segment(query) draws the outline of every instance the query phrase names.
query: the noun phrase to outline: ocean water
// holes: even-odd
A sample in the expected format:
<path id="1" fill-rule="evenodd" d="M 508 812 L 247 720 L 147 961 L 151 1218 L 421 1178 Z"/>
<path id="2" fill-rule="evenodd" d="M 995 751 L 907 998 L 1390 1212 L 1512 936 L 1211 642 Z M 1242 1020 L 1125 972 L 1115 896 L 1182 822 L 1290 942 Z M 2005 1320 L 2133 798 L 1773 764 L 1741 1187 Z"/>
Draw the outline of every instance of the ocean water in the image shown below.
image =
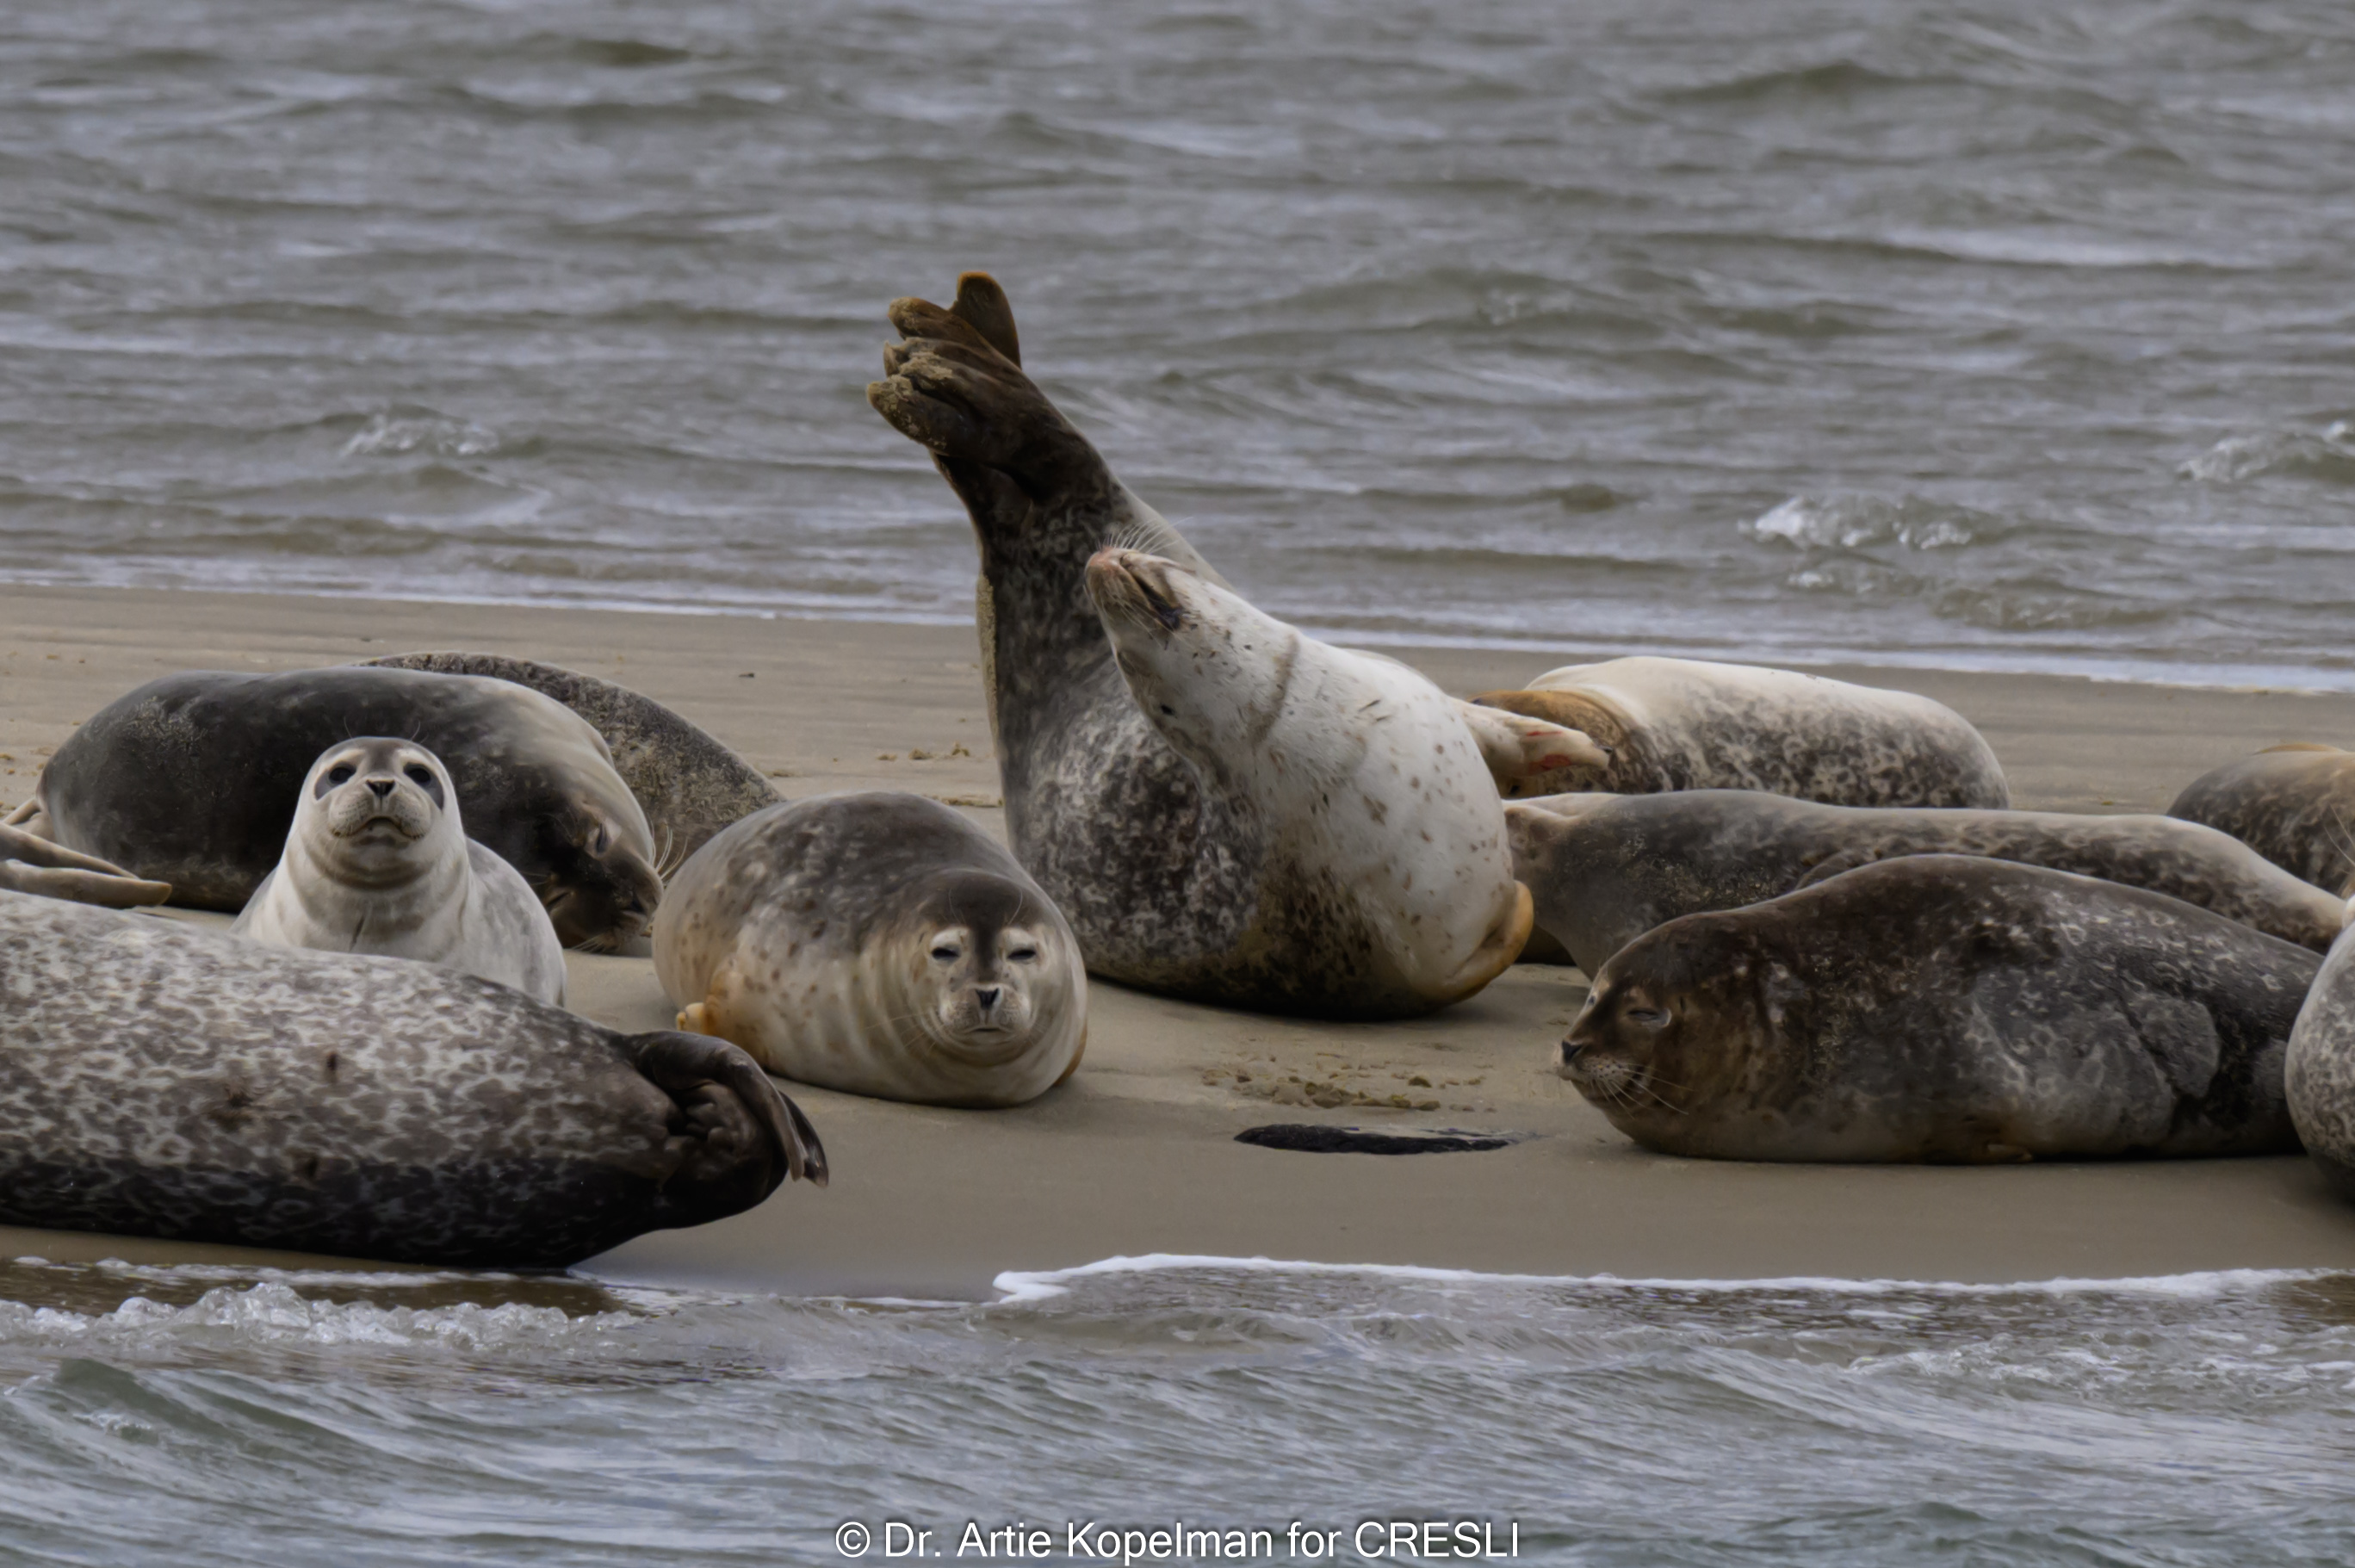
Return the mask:
<path id="1" fill-rule="evenodd" d="M 990 1533 L 1016 1525 L 1050 1531 L 1049 1562 L 1122 1561 L 1121 1534 L 1181 1526 L 1220 1532 L 1220 1550 L 1134 1562 L 1416 1562 L 1388 1550 L 1390 1523 L 1443 1523 L 1445 1541 L 1550 1564 L 2339 1564 L 2355 1556 L 2355 1275 L 2251 1275 L 2004 1288 L 1796 1282 L 1724 1287 L 1197 1264 L 1005 1279 L 1006 1299 L 986 1305 L 790 1300 L 606 1288 L 586 1280 L 281 1274 L 0 1264 L 0 1552 L 9 1563 L 209 1565 L 815 1563 L 845 1562 L 836 1532 L 863 1527 L 873 1563 L 922 1528 L 940 1561 L 980 1562 Z"/>
<path id="2" fill-rule="evenodd" d="M 863 403 L 895 294 L 946 295 L 959 269 L 991 268 L 1012 292 L 1032 367 L 1123 473 L 1271 610 L 1348 638 L 2087 672 L 2136 678 L 2355 688 L 2345 609 L 2355 588 L 2355 10 L 2328 0 L 2005 0 L 1958 5 L 1871 0 L 1302 0 L 1294 4 L 871 0 L 429 0 L 361 8 L 277 0 L 81 0 L 6 7 L 0 34 L 0 577 L 942 621 L 968 614 L 972 546 L 946 487 Z"/>

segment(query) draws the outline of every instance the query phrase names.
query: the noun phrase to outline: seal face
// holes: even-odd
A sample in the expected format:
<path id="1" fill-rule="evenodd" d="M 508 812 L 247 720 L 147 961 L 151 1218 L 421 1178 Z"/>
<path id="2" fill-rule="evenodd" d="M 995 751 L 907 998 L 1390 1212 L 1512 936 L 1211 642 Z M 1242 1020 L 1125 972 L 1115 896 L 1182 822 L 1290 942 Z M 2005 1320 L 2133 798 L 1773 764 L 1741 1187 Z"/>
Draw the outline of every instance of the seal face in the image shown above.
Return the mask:
<path id="1" fill-rule="evenodd" d="M 885 352 L 886 379 L 868 387 L 870 404 L 927 450 L 972 517 L 981 552 L 977 614 L 984 670 L 1014 853 L 1069 919 L 1092 973 L 1172 996 L 1338 1019 L 1412 1016 L 1470 994 L 1507 965 L 1528 927 L 1505 859 L 1501 821 L 1455 799 L 1469 765 L 1495 813 L 1497 789 L 1469 728 L 1422 678 L 1386 660 L 1347 661 L 1231 601 L 1275 642 L 1235 653 L 1200 682 L 1203 705 L 1181 718 L 1130 687 L 1152 641 L 1150 590 L 1091 584 L 1089 561 L 1106 549 L 1155 559 L 1201 591 L 1224 585 L 1169 525 L 1118 481 L 1100 455 L 1025 374 L 1005 294 L 984 274 L 965 274 L 954 310 L 904 298 L 890 313 L 906 340 Z M 1379 866 L 1380 892 L 1355 878 L 1369 859 L 1358 827 L 1312 826 L 1305 779 L 1348 777 L 1353 763 L 1316 752 L 1328 741 L 1348 752 L 1381 725 L 1350 720 L 1341 691 L 1383 700 L 1436 752 L 1429 768 L 1406 767 L 1335 803 L 1336 816 L 1370 818 L 1411 800 L 1458 824 L 1458 857 L 1441 869 L 1397 816 L 1375 839 L 1400 878 L 1422 870 L 1405 897 Z M 1234 704 L 1290 725 L 1281 748 L 1250 733 Z M 1131 673 L 1114 658 L 1114 619 L 1135 626 L 1123 647 Z M 1329 705 L 1284 698 L 1295 682 Z M 1183 736 L 1221 737 L 1188 753 Z M 1320 648 L 1287 676 L 1303 645 Z M 1495 749 L 1510 753 L 1521 741 L 1507 733 Z M 1270 772 L 1279 751 L 1290 780 Z"/>
<path id="2" fill-rule="evenodd" d="M 2342 934 L 2330 950 L 2296 1019 L 2287 1051 L 2286 1090 L 2289 1109 L 2301 1140 L 2328 1183 L 2341 1197 L 2355 1202 L 2355 935 Z M 2355 901 L 2348 909 L 2350 930 L 2355 930 Z"/>
<path id="3" fill-rule="evenodd" d="M 0 896 L 0 1222 L 304 1250 L 448 1266 L 562 1267 L 649 1230 L 700 1223 L 756 1205 L 790 1175 L 825 1180 L 825 1155 L 808 1124 L 745 1055 L 723 1042 L 666 1031 L 627 1037 L 484 980 L 419 963 L 260 946 L 170 923 L 13 893 Z"/>
<path id="4" fill-rule="evenodd" d="M 1011 1106 L 1038 1097 L 1075 1070 L 1086 1040 L 1086 980 L 1077 944 L 1061 914 L 1006 850 L 952 808 L 912 794 L 859 793 L 819 796 L 763 810 L 718 834 L 675 878 L 655 933 L 656 974 L 680 1011 L 680 1028 L 730 1039 L 772 1071 L 807 1083 L 889 1099 L 969 1106 Z"/>
<path id="5" fill-rule="evenodd" d="M 2288 872 L 2340 897 L 2355 896 L 2355 754 L 2323 746 L 2299 745 L 2275 748 L 2212 771 L 2188 785 L 2169 807 L 2167 815 L 2211 827 L 2231 835 Z"/>
<path id="6" fill-rule="evenodd" d="M 2161 892 L 2317 951 L 2327 950 L 2340 926 L 2341 902 L 2299 880 L 2220 832 L 2165 817 L 1973 810 L 1841 807 L 1750 791 L 1699 790 L 1659 795 L 1555 796 L 1506 807 L 1517 876 L 1532 890 L 1539 926 L 1561 941 L 1572 961 L 1593 975 L 1611 955 L 1643 933 L 1682 915 L 1757 903 L 1866 863 L 1913 855 L 1954 853 L 2046 867 Z"/>
<path id="7" fill-rule="evenodd" d="M 471 836 L 518 870 L 541 900 L 566 946 L 608 945 L 636 934 L 660 896 L 650 829 L 593 729 L 558 702 L 511 683 L 478 677 L 345 667 L 267 676 L 192 671 L 151 681 L 101 710 L 56 751 L 37 786 L 34 830 L 67 848 L 122 864 L 138 876 L 172 884 L 176 900 L 194 907 L 240 912 L 280 858 L 314 760 L 356 734 L 407 737 L 445 760 Z"/>
<path id="8" fill-rule="evenodd" d="M 1974 1163 L 2040 1157 L 2178 1157 L 2293 1152 L 2299 1147 L 2284 1093 L 2283 1060 L 2293 1020 L 2321 961 L 2315 954 L 2165 896 L 2050 869 L 1976 858 L 1924 855 L 1866 866 L 1764 904 L 1672 920 L 1611 956 L 1561 1048 L 1558 1069 L 1624 1133 L 1661 1153 L 1736 1159 Z"/>
<path id="9" fill-rule="evenodd" d="M 562 1004 L 566 979 L 562 951 L 550 919 L 517 870 L 465 836 L 453 784 L 439 758 L 421 745 L 373 736 L 331 748 L 313 764 L 282 859 L 230 927 L 231 933 L 276 946 L 381 955 L 439 964 L 517 988 L 543 1002 Z"/>
<path id="10" fill-rule="evenodd" d="M 1525 691 L 1482 693 L 1473 702 L 1553 721 L 1582 735 L 1611 753 L 1604 766 L 1578 763 L 1520 780 L 1506 791 L 1515 796 L 1590 790 L 1631 794 L 1708 788 L 1755 790 L 1845 805 L 2004 808 L 2010 801 L 2000 763 L 1977 731 L 1951 709 L 1917 694 L 1864 687 L 1787 670 L 1646 656 L 1560 667 L 1537 677 Z"/>
<path id="11" fill-rule="evenodd" d="M 654 836 L 656 866 L 672 873 L 723 827 L 783 799 L 766 775 L 708 732 L 664 705 L 616 683 L 541 663 L 491 654 L 463 652 L 424 652 L 366 661 L 363 667 L 400 668 L 497 678 L 527 688 L 563 704 L 594 728 L 606 743 L 614 767 L 644 811 Z"/>

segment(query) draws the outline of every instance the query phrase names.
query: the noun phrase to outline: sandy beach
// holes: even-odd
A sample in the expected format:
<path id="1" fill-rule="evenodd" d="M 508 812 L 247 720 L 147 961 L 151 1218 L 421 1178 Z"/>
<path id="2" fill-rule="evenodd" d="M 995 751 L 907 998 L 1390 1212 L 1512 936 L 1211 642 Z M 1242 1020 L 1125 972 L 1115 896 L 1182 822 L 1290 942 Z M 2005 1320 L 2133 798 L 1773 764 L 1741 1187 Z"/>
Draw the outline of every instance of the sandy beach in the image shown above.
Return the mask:
<path id="1" fill-rule="evenodd" d="M 2226 1268 L 2355 1268 L 2355 1214 L 2331 1200 L 2302 1157 L 1985 1168 L 1778 1167 L 1678 1160 L 1638 1151 L 1548 1070 L 1549 1051 L 1583 995 L 1577 971 L 1524 965 L 1469 1003 L 1408 1024 L 1324 1026 L 1191 1007 L 1097 984 L 1087 1060 L 1072 1083 L 1018 1111 L 945 1112 L 794 1087 L 834 1159 L 831 1189 L 786 1189 L 757 1211 L 698 1230 L 647 1235 L 585 1266 L 602 1278 L 863 1296 L 980 1297 L 1000 1271 L 1059 1269 L 1119 1254 L 1175 1253 L 1419 1265 L 1526 1275 L 1717 1279 L 1819 1276 L 1966 1281 L 2129 1276 Z M 970 628 L 145 591 L 6 588 L 0 600 L 0 799 L 14 804 L 74 724 L 139 682 L 180 667 L 278 670 L 429 648 L 478 648 L 542 659 L 619 680 L 677 708 L 774 774 L 788 795 L 885 786 L 932 795 L 998 830 L 996 781 Z M 2355 735 L 2355 697 L 2114 685 L 2060 677 L 1833 668 L 1823 673 L 1926 692 L 1977 722 L 2006 764 L 2020 806 L 2154 812 L 2205 769 L 2272 742 Z M 1236 1132 L 1275 1121 L 1509 1131 L 1522 1140 L 1498 1151 L 1399 1157 L 1292 1154 L 1235 1144 Z M 666 1028 L 671 1014 L 646 960 L 572 955 L 573 1005 L 617 1028 Z M 172 1261 L 266 1255 L 119 1238 L 0 1228 L 0 1255 Z M 1565 646 L 1559 660 L 1522 653 L 1392 648 L 1453 692 L 1508 685 L 1587 651 Z"/>

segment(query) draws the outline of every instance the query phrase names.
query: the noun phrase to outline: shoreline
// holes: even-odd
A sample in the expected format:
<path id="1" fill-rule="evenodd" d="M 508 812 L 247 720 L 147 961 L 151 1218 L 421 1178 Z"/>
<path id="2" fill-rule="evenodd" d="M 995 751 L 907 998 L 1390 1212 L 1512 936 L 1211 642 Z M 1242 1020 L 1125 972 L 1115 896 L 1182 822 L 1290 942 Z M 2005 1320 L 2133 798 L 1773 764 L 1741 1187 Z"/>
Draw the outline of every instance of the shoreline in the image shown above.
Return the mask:
<path id="1" fill-rule="evenodd" d="M 1425 1019 L 1380 1025 L 1320 1024 L 1199 1008 L 1093 982 L 1090 1055 L 1072 1083 L 1011 1112 L 946 1111 L 792 1087 L 826 1142 L 837 1176 L 826 1192 L 788 1187 L 754 1211 L 691 1231 L 652 1232 L 581 1266 L 588 1279 L 875 1298 L 989 1299 L 996 1281 L 1155 1254 L 1618 1282 L 1923 1281 L 1965 1285 L 2143 1279 L 2239 1270 L 2355 1270 L 2355 1221 L 2303 1157 L 1972 1168 L 1740 1165 L 1676 1159 L 1638 1150 L 1546 1068 L 1546 1056 L 1584 989 L 1576 971 L 1522 965 L 1473 999 Z M 972 628 L 918 623 L 580 610 L 176 590 L 0 587 L 0 802 L 21 801 L 42 758 L 80 720 L 142 681 L 176 668 L 285 669 L 430 648 L 468 647 L 527 656 L 623 682 L 677 709 L 773 774 L 792 797 L 845 788 L 907 788 L 947 801 L 1003 835 Z M 2285 740 L 2355 737 L 2355 696 L 2151 686 L 2083 677 L 1828 666 L 1821 673 L 1925 692 L 1977 722 L 2005 763 L 2019 806 L 2079 811 L 2161 811 L 2181 785 L 2219 763 Z M 1245 1126 L 1293 1121 L 1517 1132 L 1525 1140 L 1490 1152 L 1393 1157 L 1293 1154 L 1234 1143 Z M 387 1264 L 0 1227 L 0 1255 L 367 1269 Z M 570 954 L 574 1009 L 619 1028 L 669 1027 L 669 1009 L 645 959 Z M 1545 667 L 1533 652 L 1386 646 L 1458 695 L 1516 683 Z M 1291 1076 L 1354 1099 L 1327 1110 L 1268 1097 Z M 1430 1110 L 1390 1105 L 1419 1076 Z"/>

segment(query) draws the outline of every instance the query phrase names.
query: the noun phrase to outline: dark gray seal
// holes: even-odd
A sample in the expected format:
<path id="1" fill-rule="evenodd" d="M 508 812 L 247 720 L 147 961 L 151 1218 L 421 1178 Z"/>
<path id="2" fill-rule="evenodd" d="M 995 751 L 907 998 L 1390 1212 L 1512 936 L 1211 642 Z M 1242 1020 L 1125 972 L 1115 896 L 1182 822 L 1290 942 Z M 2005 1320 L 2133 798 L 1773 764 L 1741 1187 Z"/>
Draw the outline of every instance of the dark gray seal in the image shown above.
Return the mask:
<path id="1" fill-rule="evenodd" d="M 2355 753 L 2320 745 L 2302 744 L 2276 747 L 2208 773 L 2187 786 L 2169 807 L 2167 815 L 2214 827 L 2247 844 L 2266 859 L 2313 884 L 2342 897 L 2355 896 Z"/>
<path id="2" fill-rule="evenodd" d="M 2245 846 L 2210 828 L 2154 816 L 2093 816 L 2032 812 L 1840 807 L 1750 791 L 1708 790 L 1649 795 L 1561 796 L 1508 805 L 1516 876 L 1532 890 L 1539 921 L 1591 975 L 1614 953 L 1646 932 L 1682 915 L 1760 902 L 1859 865 L 1911 855 L 1959 854 L 2046 867 L 2162 892 L 2318 952 L 2328 949 L 2339 931 L 2343 902 L 2267 863 Z M 1549 810 L 1556 801 L 1569 805 L 1574 816 Z"/>
<path id="3" fill-rule="evenodd" d="M 1730 1159 L 1967 1163 L 2063 1157 L 2227 1156 L 2295 1152 L 2299 1147 L 2284 1093 L 2283 1062 L 2291 1026 L 2322 960 L 2312 952 L 2160 894 L 2051 869 L 1977 858 L 1923 855 L 1861 867 L 1800 891 L 1736 911 L 1682 916 L 1637 939 L 1607 960 L 1561 1048 L 1558 1069 L 1624 1133 L 1658 1152 Z"/>
<path id="4" fill-rule="evenodd" d="M 2315 981 L 2295 1024 L 2287 1051 L 2286 1088 L 2290 1112 L 2304 1145 L 2334 1191 L 2355 1202 L 2355 924 L 2334 945 Z M 2348 911 L 2355 921 L 2355 903 Z"/>
<path id="5" fill-rule="evenodd" d="M 191 671 L 155 680 L 108 705 L 59 747 L 42 773 L 24 826 L 53 841 L 172 885 L 176 901 L 195 907 L 238 912 L 278 862 L 314 759 L 353 736 L 391 736 L 416 741 L 445 761 L 462 803 L 468 836 L 515 866 L 540 898 L 566 946 L 609 945 L 636 935 L 661 896 L 652 838 L 643 813 L 592 728 L 556 701 L 512 683 L 471 677 L 348 667 L 264 675 Z"/>
<path id="6" fill-rule="evenodd" d="M 1169 525 L 1119 481 L 1097 452 L 1024 373 L 1011 310 L 995 281 L 966 273 L 953 310 L 911 298 L 893 303 L 890 318 L 906 340 L 885 350 L 886 379 L 868 386 L 869 401 L 895 428 L 927 449 L 970 515 L 981 551 L 977 612 L 984 679 L 1001 770 L 1009 839 L 1017 857 L 1071 922 L 1092 972 L 1119 981 L 1248 1006 L 1326 1015 L 1392 1016 L 1441 1005 L 1424 987 L 1370 997 L 1317 962 L 1332 923 L 1315 899 L 1286 896 L 1279 907 L 1260 905 L 1270 847 L 1266 824 L 1241 814 L 1236 793 L 1206 787 L 1196 765 L 1162 736 L 1132 693 L 1088 585 L 1089 560 L 1106 549 L 1146 553 L 1217 588 L 1224 583 Z M 1254 961 L 1251 985 L 1229 986 L 1237 965 L 1203 965 L 1200 955 L 1234 954 Z"/>
<path id="7" fill-rule="evenodd" d="M 421 963 L 263 947 L 164 921 L 3 892 L 0 899 L 0 1222 L 292 1249 L 449 1266 L 562 1267 L 650 1230 L 704 1223 L 760 1203 L 790 1174 L 825 1181 L 826 1157 L 809 1124 L 743 1053 L 718 1040 L 666 1032 L 624 1036 L 489 982 Z"/>
<path id="8" fill-rule="evenodd" d="M 410 669 L 504 679 L 531 688 L 563 704 L 588 722 L 607 743 L 613 766 L 640 803 L 654 836 L 657 865 L 666 878 L 721 829 L 785 798 L 762 772 L 710 734 L 661 703 L 614 682 L 533 661 L 485 653 L 422 652 L 366 661 L 366 667 Z"/>

